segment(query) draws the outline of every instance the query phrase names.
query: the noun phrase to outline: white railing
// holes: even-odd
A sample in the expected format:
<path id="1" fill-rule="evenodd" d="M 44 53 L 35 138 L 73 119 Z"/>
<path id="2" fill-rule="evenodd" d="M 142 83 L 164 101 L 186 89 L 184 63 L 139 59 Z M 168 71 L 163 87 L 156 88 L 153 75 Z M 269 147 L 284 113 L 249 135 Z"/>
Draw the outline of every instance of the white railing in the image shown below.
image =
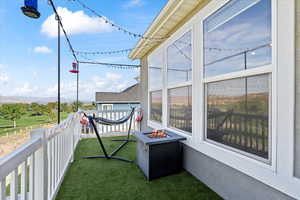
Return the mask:
<path id="1" fill-rule="evenodd" d="M 97 128 L 100 135 L 103 136 L 126 135 L 129 127 L 130 122 L 129 119 L 126 123 L 115 125 L 109 126 L 105 125 L 97 124 Z M 87 114 L 91 115 L 95 114 L 95 116 L 101 117 L 112 120 L 117 120 L 123 117 L 128 115 L 130 112 L 130 110 L 109 110 L 107 111 L 87 111 Z M 87 126 L 89 127 L 82 127 L 82 136 L 85 137 L 94 137 L 95 135 L 93 131 L 91 126 Z M 135 131 L 139 131 L 139 124 L 136 120 L 138 114 L 136 110 L 132 119 L 131 131 L 133 132 Z"/>
<path id="2" fill-rule="evenodd" d="M 10 154 L 0 159 L 0 200 L 51 200 L 55 198 L 66 171 L 69 165 L 73 160 L 74 152 L 77 144 L 80 139 L 81 126 L 79 122 L 81 115 L 77 112 L 76 114 L 72 114 L 64 121 L 60 124 L 52 128 L 35 130 L 31 134 L 31 140 L 27 143 L 20 147 Z"/>

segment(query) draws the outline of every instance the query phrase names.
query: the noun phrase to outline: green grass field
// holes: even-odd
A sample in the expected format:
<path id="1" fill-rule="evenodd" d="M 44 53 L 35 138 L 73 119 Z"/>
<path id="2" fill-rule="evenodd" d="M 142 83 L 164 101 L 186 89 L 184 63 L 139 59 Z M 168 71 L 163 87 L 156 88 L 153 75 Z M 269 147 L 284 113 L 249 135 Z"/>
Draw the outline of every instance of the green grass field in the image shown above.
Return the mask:
<path id="1" fill-rule="evenodd" d="M 55 120 L 49 120 L 49 117 L 44 115 L 38 116 L 31 116 L 30 114 L 26 114 L 20 119 L 16 121 L 17 127 L 15 128 L 0 128 L 0 136 L 9 133 L 13 133 L 14 131 L 18 131 L 21 129 L 32 126 L 33 128 L 37 128 L 41 125 L 40 124 L 54 123 L 57 121 Z M 2 119 L 0 117 L 0 127 L 12 127 L 13 123 L 13 122 L 8 120 Z M 67 118 L 68 114 L 69 113 L 61 113 L 61 118 L 62 120 Z"/>

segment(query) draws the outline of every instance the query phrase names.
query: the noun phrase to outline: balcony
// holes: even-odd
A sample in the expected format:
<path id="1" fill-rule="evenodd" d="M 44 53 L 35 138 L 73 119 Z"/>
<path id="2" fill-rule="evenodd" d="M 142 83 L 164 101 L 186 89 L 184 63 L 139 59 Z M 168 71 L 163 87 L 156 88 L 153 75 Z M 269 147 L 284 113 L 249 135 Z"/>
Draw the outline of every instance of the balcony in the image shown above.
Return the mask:
<path id="1" fill-rule="evenodd" d="M 143 174 L 134 163 L 126 163 L 115 160 L 108 160 L 100 159 L 90 160 L 82 159 L 83 156 L 100 154 L 102 153 L 96 140 L 92 138 L 82 139 L 82 128 L 79 122 L 81 117 L 80 112 L 69 116 L 65 121 L 53 128 L 36 130 L 32 132 L 30 141 L 0 160 L 0 200 L 15 200 L 19 199 L 26 200 L 50 200 L 54 199 L 63 200 L 87 199 L 91 200 L 108 199 L 201 199 L 221 199 L 219 196 L 191 175 L 184 171 L 179 174 L 158 179 L 150 182 L 146 180 Z M 129 143 L 118 155 L 135 160 L 135 143 Z M 106 148 L 110 151 L 120 144 L 116 142 L 112 142 L 110 137 L 105 137 L 104 141 Z"/>

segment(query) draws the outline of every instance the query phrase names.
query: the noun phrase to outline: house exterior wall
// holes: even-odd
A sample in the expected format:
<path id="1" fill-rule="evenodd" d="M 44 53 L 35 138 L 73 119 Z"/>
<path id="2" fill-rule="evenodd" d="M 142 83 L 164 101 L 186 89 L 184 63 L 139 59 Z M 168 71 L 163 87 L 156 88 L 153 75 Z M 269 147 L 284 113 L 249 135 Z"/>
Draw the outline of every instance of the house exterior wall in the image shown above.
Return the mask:
<path id="1" fill-rule="evenodd" d="M 141 83 L 140 81 L 141 93 L 141 97 L 140 101 L 143 112 L 143 119 L 141 123 L 141 129 L 147 131 L 145 130 L 151 129 L 147 126 L 148 116 L 148 68 L 147 57 L 143 57 L 145 58 L 141 59 L 141 64 L 142 66 L 140 71 L 140 75 Z"/>
<path id="2" fill-rule="evenodd" d="M 225 199 L 236 200 L 251 200 L 255 199 L 274 200 L 293 200 L 294 198 L 290 197 L 271 187 L 224 164 L 214 159 L 209 157 L 202 153 L 184 144 L 183 162 L 183 166 L 185 170 L 186 170 L 213 190 Z M 144 117 L 141 126 L 141 130 L 144 131 L 151 129 L 147 124 L 148 118 L 148 92 L 144 92 L 148 90 L 148 76 L 147 57 L 144 57 L 141 61 L 142 65 L 141 72 L 141 89 L 142 93 L 141 98 L 141 106 L 143 110 Z M 232 184 L 228 184 L 228 179 Z M 248 189 L 251 188 L 251 191 Z M 300 78 L 300 71 L 299 76 Z M 299 84 L 300 86 L 300 79 Z M 299 97 L 300 99 L 300 92 Z"/>
<path id="3" fill-rule="evenodd" d="M 296 175 L 299 179 L 300 177 L 300 1 L 297 0 L 296 3 L 296 111 L 295 130 L 296 128 L 295 135 L 295 177 Z"/>
<path id="4" fill-rule="evenodd" d="M 235 168 L 235 165 L 225 164 L 220 159 L 213 157 L 213 154 L 207 150 L 215 150 L 208 146 L 202 149 L 197 147 L 200 143 L 202 144 L 199 138 L 194 138 L 194 140 L 184 146 L 184 168 L 207 185 L 225 199 L 266 199 L 295 199 L 285 194 L 284 195 L 285 190 L 281 188 L 281 191 L 278 190 L 260 181 L 259 177 L 254 178 L 246 174 L 252 174 L 248 171 L 255 171 L 253 168 L 254 165 L 249 165 L 249 170 L 245 172 Z M 142 125 L 142 130 L 149 129 L 147 125 L 148 107 L 148 80 L 147 57 L 146 55 L 142 60 L 141 80 L 142 86 L 142 94 L 141 103 L 144 113 L 144 119 Z M 295 175 L 300 178 L 300 105 L 296 104 L 296 116 L 295 147 Z M 298 24 L 300 24 L 300 2 L 296 0 L 297 6 L 297 42 L 297 65 L 296 74 L 297 88 L 296 102 L 299 102 L 300 98 L 300 32 L 300 28 Z M 285 136 L 283 134 L 285 125 L 283 125 L 279 128 L 275 131 L 281 132 L 280 135 L 281 140 L 277 141 L 280 145 L 276 147 L 278 151 L 283 149 Z M 281 158 L 276 161 L 280 166 L 276 168 L 282 170 L 282 165 L 287 165 L 286 160 Z M 202 135 L 202 128 L 198 126 L 196 130 L 195 128 L 192 135 Z M 284 71 L 285 68 L 282 61 L 278 63 L 280 69 L 277 73 Z M 276 176 L 278 173 L 284 179 L 286 174 L 282 175 L 274 170 L 270 176 Z M 280 81 L 280 89 L 291 86 L 284 86 L 282 79 Z M 199 29 L 195 29 L 197 26 L 197 22 L 194 27 L 195 33 L 200 33 Z M 278 50 L 282 58 L 285 57 L 282 50 Z M 294 187 L 291 181 L 286 188 L 289 187 Z M 285 129 L 291 136 L 294 132 Z M 228 158 L 227 152 L 222 155 L 224 158 Z M 282 151 L 287 154 L 292 155 L 292 152 Z M 280 5 L 284 5 L 284 1 L 280 1 Z M 263 177 L 264 172 L 258 174 Z M 280 19 L 283 19 L 282 11 Z M 284 46 L 281 42 L 278 46 Z M 277 181 L 281 183 L 280 177 Z M 193 92 L 193 95 L 200 94 Z M 195 55 L 194 59 L 198 59 Z M 293 179 L 292 181 L 299 183 Z M 292 67 L 286 70 L 289 71 Z M 231 184 L 227 181 L 230 180 Z M 194 39 L 200 39 L 195 37 Z M 298 196 L 300 194 L 296 192 Z M 280 34 L 281 36 L 285 34 Z M 289 64 L 288 66 L 293 66 Z M 284 96 L 283 93 L 280 94 Z"/>
<path id="5" fill-rule="evenodd" d="M 293 200 L 294 198 L 290 197 L 271 187 L 251 177 L 244 174 L 239 171 L 232 168 L 214 159 L 209 157 L 198 151 L 184 144 L 184 151 L 183 155 L 184 159 L 183 167 L 194 176 L 201 181 L 225 199 L 236 200 L 251 200 L 255 199 L 274 200 Z M 144 118 L 141 124 L 142 130 L 145 131 L 151 129 L 147 124 L 148 116 L 148 92 L 144 92 L 148 90 L 148 78 L 147 57 L 145 57 L 140 61 L 142 62 L 141 75 L 141 91 L 143 91 L 141 97 L 141 106 L 143 109 Z M 228 184 L 228 179 L 232 184 Z M 251 188 L 251 191 L 248 189 Z M 300 72 L 299 75 L 300 78 Z M 300 98 L 300 92 L 299 95 Z"/>

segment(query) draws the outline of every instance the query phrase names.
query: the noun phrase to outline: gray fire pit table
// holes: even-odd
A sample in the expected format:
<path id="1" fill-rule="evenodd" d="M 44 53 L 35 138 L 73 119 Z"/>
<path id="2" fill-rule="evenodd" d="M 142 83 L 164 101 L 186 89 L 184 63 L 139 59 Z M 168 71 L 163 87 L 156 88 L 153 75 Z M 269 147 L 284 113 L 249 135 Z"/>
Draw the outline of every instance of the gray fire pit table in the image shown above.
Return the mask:
<path id="1" fill-rule="evenodd" d="M 168 136 L 164 138 L 150 138 L 146 135 L 151 134 L 151 132 L 140 132 L 136 134 L 137 140 L 137 164 L 147 178 L 149 180 L 173 174 L 178 173 L 182 170 L 182 145 L 179 141 L 186 140 L 186 138 L 172 132 L 168 131 L 164 131 Z"/>

